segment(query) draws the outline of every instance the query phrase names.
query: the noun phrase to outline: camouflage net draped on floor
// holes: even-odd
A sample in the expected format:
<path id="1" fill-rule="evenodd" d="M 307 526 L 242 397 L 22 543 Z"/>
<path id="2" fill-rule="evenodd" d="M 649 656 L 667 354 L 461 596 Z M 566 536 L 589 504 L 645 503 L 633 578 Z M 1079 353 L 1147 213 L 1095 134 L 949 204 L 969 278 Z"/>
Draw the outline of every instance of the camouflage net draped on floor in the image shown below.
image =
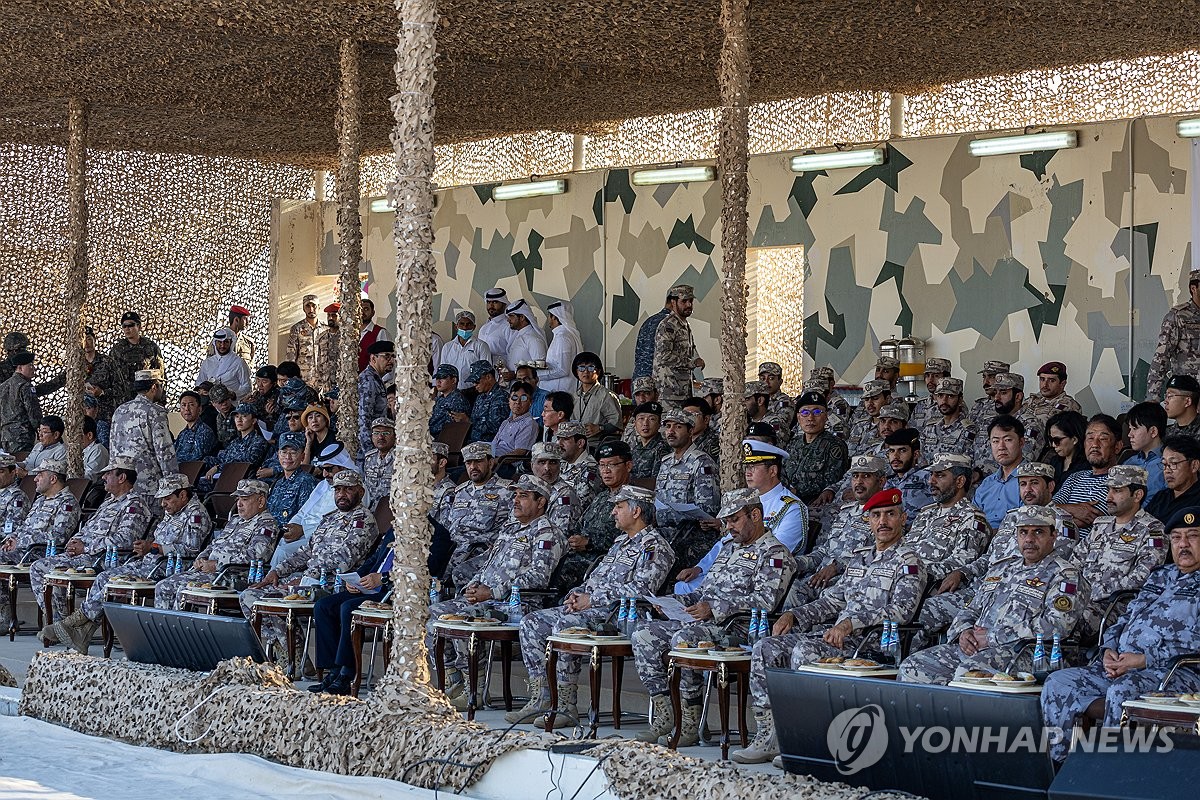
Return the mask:
<path id="1" fill-rule="evenodd" d="M 399 701 L 385 690 L 364 700 L 296 690 L 276 666 L 238 658 L 223 662 L 207 675 L 184 670 L 83 656 L 69 652 L 41 651 L 32 660 L 21 698 L 20 713 L 91 735 L 184 753 L 246 753 L 290 766 L 339 774 L 388 778 L 423 788 L 460 791 L 478 780 L 499 756 L 518 749 L 543 749 L 561 738 L 518 728 L 506 733 L 464 720 L 444 702 L 432 705 Z M 612 792 L 623 800 L 723 800 L 749 797 L 758 800 L 857 800 L 869 791 L 784 773 L 751 773 L 726 764 L 701 761 L 656 745 L 613 739 L 600 742 L 586 754 L 598 759 Z"/>

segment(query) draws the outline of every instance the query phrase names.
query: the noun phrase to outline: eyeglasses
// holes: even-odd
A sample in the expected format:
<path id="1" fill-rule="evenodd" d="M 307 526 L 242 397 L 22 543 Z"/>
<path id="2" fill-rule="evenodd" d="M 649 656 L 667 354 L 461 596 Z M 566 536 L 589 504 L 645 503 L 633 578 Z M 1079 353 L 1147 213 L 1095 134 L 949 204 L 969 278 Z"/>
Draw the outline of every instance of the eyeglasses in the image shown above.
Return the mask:
<path id="1" fill-rule="evenodd" d="M 818 417 L 826 413 L 824 409 L 818 408 L 811 409 L 802 409 L 798 412 L 800 416 L 806 417 L 811 416 Z"/>
<path id="2" fill-rule="evenodd" d="M 1192 395 L 1188 394 L 1167 392 L 1165 395 L 1165 400 L 1167 401 L 1175 399 L 1191 399 Z"/>
<path id="3" fill-rule="evenodd" d="M 596 373 L 599 371 L 597 366 L 591 365 L 581 365 L 576 368 L 577 373 L 578 372 Z"/>
<path id="4" fill-rule="evenodd" d="M 1164 471 L 1173 471 L 1179 468 L 1183 465 L 1190 462 L 1192 459 L 1179 459 L 1172 461 L 1162 460 L 1161 464 Z"/>

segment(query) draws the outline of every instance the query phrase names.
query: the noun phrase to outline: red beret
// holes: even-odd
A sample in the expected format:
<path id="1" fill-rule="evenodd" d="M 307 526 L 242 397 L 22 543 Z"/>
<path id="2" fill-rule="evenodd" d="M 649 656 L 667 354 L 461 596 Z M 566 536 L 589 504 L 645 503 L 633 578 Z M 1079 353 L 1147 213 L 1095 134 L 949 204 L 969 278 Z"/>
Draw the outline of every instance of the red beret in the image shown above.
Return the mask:
<path id="1" fill-rule="evenodd" d="M 250 310 L 242 306 L 238 305 L 231 305 L 230 310 L 230 314 L 240 315 L 248 317 L 252 317 Z"/>
<path id="2" fill-rule="evenodd" d="M 870 511 L 876 508 L 880 508 L 894 506 L 898 506 L 902 504 L 902 495 L 900 491 L 896 489 L 884 489 L 873 495 L 864 505 L 864 511 Z"/>
<path id="3" fill-rule="evenodd" d="M 340 303 L 336 302 L 331 304 L 324 309 L 324 313 L 331 314 L 340 312 Z"/>
<path id="4" fill-rule="evenodd" d="M 1039 375 L 1045 374 L 1057 376 L 1063 378 L 1067 378 L 1067 370 L 1065 366 L 1062 362 L 1048 362 L 1040 367 L 1037 373 Z"/>

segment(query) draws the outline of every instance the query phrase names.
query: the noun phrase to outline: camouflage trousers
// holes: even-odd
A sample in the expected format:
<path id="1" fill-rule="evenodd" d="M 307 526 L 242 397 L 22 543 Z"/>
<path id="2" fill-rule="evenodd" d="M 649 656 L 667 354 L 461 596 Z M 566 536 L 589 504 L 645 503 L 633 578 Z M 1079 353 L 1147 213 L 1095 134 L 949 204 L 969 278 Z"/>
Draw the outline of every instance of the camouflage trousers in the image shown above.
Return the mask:
<path id="1" fill-rule="evenodd" d="M 945 633 L 959 612 L 973 599 L 974 589 L 961 587 L 957 590 L 927 597 L 922 605 L 918 621 L 925 629 L 913 638 L 913 650 L 929 647 L 937 642 L 940 635 Z"/>
<path id="2" fill-rule="evenodd" d="M 278 616 L 268 616 L 262 618 L 260 639 L 264 647 L 271 641 L 282 643 L 286 642 L 286 620 Z M 253 606 L 257 601 L 262 599 L 267 592 L 266 588 L 255 589 L 247 588 L 239 593 L 239 604 L 245 618 L 250 621 L 253 616 Z M 280 579 L 278 584 L 282 585 L 302 577 L 304 573 L 297 573 Z M 300 658 L 303 659 L 305 653 L 300 653 Z"/>
<path id="3" fill-rule="evenodd" d="M 841 650 L 823 641 L 824 631 L 799 632 L 794 630 L 779 636 L 770 636 L 755 643 L 752 654 L 749 686 L 752 703 L 756 708 L 771 708 L 767 687 L 766 668 L 787 666 L 793 670 L 827 656 L 846 656 L 858 646 L 861 637 L 847 637 Z"/>
<path id="4" fill-rule="evenodd" d="M 687 624 L 669 620 L 655 620 L 640 623 L 631 638 L 636 670 L 644 686 L 651 695 L 660 695 L 669 692 L 667 669 L 664 659 L 666 653 L 678 643 L 684 641 L 694 644 L 700 641 L 717 639 L 722 633 L 722 627 L 714 622 Z M 691 704 L 700 700 L 702 691 L 701 676 L 698 670 L 683 670 L 681 677 L 681 696 Z"/>
<path id="5" fill-rule="evenodd" d="M 1018 642 L 1007 643 L 991 646 L 969 657 L 961 649 L 956 640 L 914 653 L 901 663 L 898 680 L 905 682 L 944 685 L 969 670 L 978 669 L 990 672 L 1007 671 L 1020 647 Z M 1027 651 L 1017 662 L 1013 669 L 1027 671 L 1031 669 L 1031 655 Z"/>
<path id="6" fill-rule="evenodd" d="M 547 668 L 545 651 L 547 638 L 554 633 L 573 627 L 586 627 L 592 622 L 605 620 L 609 613 L 607 608 L 591 608 L 581 612 L 569 612 L 561 607 L 535 612 L 524 617 L 520 626 L 520 645 L 522 658 L 530 678 L 545 678 Z M 557 679 L 559 684 L 577 684 L 583 661 L 582 656 L 560 653 L 557 662 Z"/>
<path id="7" fill-rule="evenodd" d="M 486 605 L 507 611 L 508 607 L 507 602 L 491 601 L 484 603 L 474 603 L 462 598 L 458 598 L 440 602 L 429 606 L 429 615 L 427 619 L 425 642 L 431 668 L 436 669 L 434 654 L 436 639 L 434 624 L 442 614 L 462 614 L 469 608 L 481 605 Z M 464 671 L 469 665 L 469 657 L 468 642 L 463 639 L 454 639 L 449 642 L 451 651 L 445 655 L 445 667 Z M 530 604 L 522 603 L 523 614 L 529 614 L 532 610 Z M 475 654 L 477 659 L 483 654 L 482 649 Z"/>
<path id="8" fill-rule="evenodd" d="M 95 562 L 100 554 L 84 554 L 77 556 L 71 556 L 63 554 L 35 561 L 30 567 L 30 579 L 32 592 L 37 603 L 44 611 L 44 587 L 46 574 L 59 569 L 89 567 Z M 59 615 L 65 614 L 66 606 L 66 589 L 54 589 L 54 614 Z"/>
<path id="9" fill-rule="evenodd" d="M 162 579 L 155 584 L 155 607 L 162 609 L 180 609 L 180 594 L 189 582 L 203 582 L 210 581 L 214 578 L 216 573 L 204 572 L 193 568 Z"/>
<path id="10" fill-rule="evenodd" d="M 119 567 L 100 573 L 97 577 L 95 582 L 88 591 L 81 608 L 82 612 L 92 621 L 98 621 L 103 613 L 103 605 L 106 587 L 111 580 L 119 577 L 142 578 L 148 578 L 163 561 L 158 555 L 152 554 L 141 558 L 137 558 Z"/>

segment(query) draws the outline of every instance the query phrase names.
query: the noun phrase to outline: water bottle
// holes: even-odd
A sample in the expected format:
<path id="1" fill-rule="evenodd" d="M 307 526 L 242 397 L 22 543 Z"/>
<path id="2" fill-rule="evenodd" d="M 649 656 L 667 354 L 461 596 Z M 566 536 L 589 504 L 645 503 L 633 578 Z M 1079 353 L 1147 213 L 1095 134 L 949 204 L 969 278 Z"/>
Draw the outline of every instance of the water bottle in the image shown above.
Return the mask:
<path id="1" fill-rule="evenodd" d="M 880 650 L 885 655 L 890 655 L 891 651 L 891 638 L 892 634 L 890 621 L 884 621 L 882 624 L 882 630 L 880 636 Z"/>
<path id="2" fill-rule="evenodd" d="M 756 637 L 756 641 L 770 637 L 770 628 L 768 618 L 768 609 L 759 609 L 758 627 Z"/>
<path id="3" fill-rule="evenodd" d="M 508 604 L 508 621 L 511 625 L 520 623 L 523 617 L 520 594 L 518 587 L 514 585 L 511 589 Z"/>
<path id="4" fill-rule="evenodd" d="M 431 606 L 441 601 L 440 600 L 441 585 L 438 577 L 431 578 L 429 593 L 429 601 Z"/>
<path id="5" fill-rule="evenodd" d="M 758 609 L 756 608 L 751 610 L 749 626 L 748 627 L 747 643 L 752 645 L 758 640 Z"/>
<path id="6" fill-rule="evenodd" d="M 888 654 L 892 659 L 894 663 L 898 666 L 901 660 L 901 650 L 899 630 L 899 622 L 891 622 L 890 625 L 891 630 L 889 638 L 889 647 Z"/>
<path id="7" fill-rule="evenodd" d="M 1056 633 L 1053 638 L 1049 666 L 1049 671 L 1054 671 L 1062 668 L 1061 635 Z"/>
<path id="8" fill-rule="evenodd" d="M 334 593 L 339 593 L 343 591 L 344 586 L 342 578 L 339 575 L 335 577 L 334 588 Z"/>
<path id="9" fill-rule="evenodd" d="M 116 553 L 115 548 L 111 547 L 106 548 L 106 554 L 104 562 L 104 569 L 110 569 L 115 566 L 116 558 Z"/>
<path id="10" fill-rule="evenodd" d="M 619 633 L 623 635 L 627 635 L 629 626 L 628 623 L 628 598 L 621 598 L 619 604 L 619 609 L 616 624 Z"/>
<path id="11" fill-rule="evenodd" d="M 53 557 L 57 555 L 56 541 L 52 538 L 47 542 L 46 557 Z"/>
<path id="12" fill-rule="evenodd" d="M 1044 644 L 1044 634 L 1038 633 L 1036 637 L 1032 660 L 1032 668 L 1034 673 L 1038 675 L 1045 673 L 1047 669 L 1046 654 Z"/>
<path id="13" fill-rule="evenodd" d="M 6 518 L 4 525 L 4 534 L 6 538 L 12 535 L 14 528 L 14 522 L 12 518 Z"/>
<path id="14" fill-rule="evenodd" d="M 249 579 L 251 583 L 256 583 L 262 580 L 263 576 L 263 564 L 261 560 L 252 560 L 251 565 Z"/>

